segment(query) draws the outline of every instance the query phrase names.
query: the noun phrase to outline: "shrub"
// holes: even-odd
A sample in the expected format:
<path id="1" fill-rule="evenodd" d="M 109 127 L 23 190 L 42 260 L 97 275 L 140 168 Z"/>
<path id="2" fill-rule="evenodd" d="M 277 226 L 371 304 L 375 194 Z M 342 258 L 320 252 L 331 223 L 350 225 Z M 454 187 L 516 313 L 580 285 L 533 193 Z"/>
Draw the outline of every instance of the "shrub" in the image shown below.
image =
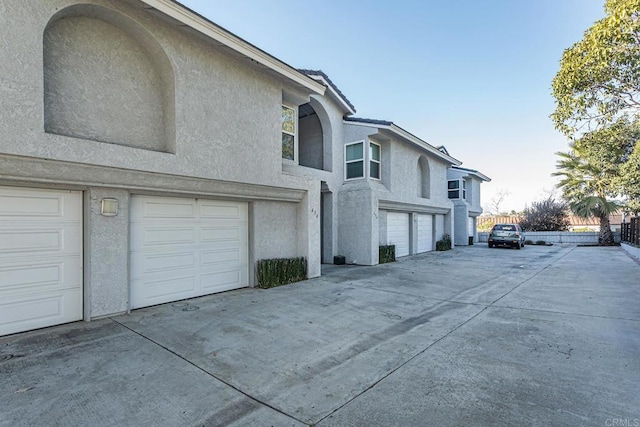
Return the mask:
<path id="1" fill-rule="evenodd" d="M 543 240 L 539 240 L 534 244 L 539 245 L 546 245 L 546 242 Z"/>
<path id="2" fill-rule="evenodd" d="M 395 252 L 395 245 L 387 245 L 385 246 L 379 246 L 379 264 L 394 262 L 396 261 Z"/>
<path id="3" fill-rule="evenodd" d="M 525 231 L 566 231 L 569 225 L 567 204 L 563 201 L 557 201 L 553 196 L 549 196 L 548 198 L 537 202 L 533 202 L 530 207 L 526 207 L 524 211 L 524 218 L 518 223 Z"/>
<path id="4" fill-rule="evenodd" d="M 258 288 L 266 289 L 291 283 L 307 279 L 307 260 L 303 257 L 297 258 L 289 258 L 269 259 L 261 260 L 256 263 L 257 283 Z"/>
<path id="5" fill-rule="evenodd" d="M 525 240 L 525 245 L 534 245 L 534 242 L 531 240 Z"/>
<path id="6" fill-rule="evenodd" d="M 436 244 L 436 251 L 446 251 L 451 249 L 452 245 L 450 236 L 448 234 L 444 234 L 442 240 L 437 241 Z"/>

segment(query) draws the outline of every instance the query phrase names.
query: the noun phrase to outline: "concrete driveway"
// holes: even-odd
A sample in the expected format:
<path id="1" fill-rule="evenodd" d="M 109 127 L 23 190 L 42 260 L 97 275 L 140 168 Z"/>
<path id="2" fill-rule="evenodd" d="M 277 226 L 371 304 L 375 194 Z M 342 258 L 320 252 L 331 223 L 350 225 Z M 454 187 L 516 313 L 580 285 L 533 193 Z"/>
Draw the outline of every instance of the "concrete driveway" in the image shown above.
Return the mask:
<path id="1" fill-rule="evenodd" d="M 270 290 L 247 289 L 138 310 L 125 315 L 88 323 L 79 323 L 0 338 L 0 425 L 122 426 L 229 425 L 283 426 L 290 425 L 557 425 L 640 426 L 640 267 L 619 248 L 553 246 L 525 248 L 519 251 L 476 246 L 420 255 L 378 267 L 328 266 L 324 277 Z"/>

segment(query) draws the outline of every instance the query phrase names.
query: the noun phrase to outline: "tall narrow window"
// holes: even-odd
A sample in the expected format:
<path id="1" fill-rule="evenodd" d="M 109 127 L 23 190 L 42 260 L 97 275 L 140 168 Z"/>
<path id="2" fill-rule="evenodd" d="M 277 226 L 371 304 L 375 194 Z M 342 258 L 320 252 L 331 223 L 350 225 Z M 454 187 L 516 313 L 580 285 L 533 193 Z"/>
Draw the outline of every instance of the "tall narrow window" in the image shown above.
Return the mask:
<path id="1" fill-rule="evenodd" d="M 370 164 L 369 169 L 370 177 L 376 179 L 380 179 L 380 169 L 381 149 L 380 145 L 376 143 L 370 142 L 369 145 L 370 150 L 369 151 L 369 160 Z"/>
<path id="2" fill-rule="evenodd" d="M 358 142 L 345 145 L 345 176 L 346 180 L 364 177 L 364 155 L 363 142 Z"/>
<path id="3" fill-rule="evenodd" d="M 462 180 L 462 199 L 465 199 L 466 201 L 466 186 L 467 182 L 466 180 Z"/>
<path id="4" fill-rule="evenodd" d="M 451 199 L 459 199 L 460 197 L 460 181 L 458 180 L 449 180 L 448 183 L 448 198 Z"/>
<path id="5" fill-rule="evenodd" d="M 296 113 L 294 109 L 283 105 L 282 108 L 282 157 L 291 160 L 295 160 L 295 145 L 296 123 Z"/>

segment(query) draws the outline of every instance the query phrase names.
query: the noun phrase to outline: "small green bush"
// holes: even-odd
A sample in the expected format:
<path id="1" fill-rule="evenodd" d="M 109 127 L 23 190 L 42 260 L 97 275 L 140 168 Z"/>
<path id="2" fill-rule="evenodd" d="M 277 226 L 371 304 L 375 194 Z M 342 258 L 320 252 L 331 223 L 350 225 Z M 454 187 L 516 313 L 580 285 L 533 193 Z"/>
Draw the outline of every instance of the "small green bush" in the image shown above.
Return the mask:
<path id="1" fill-rule="evenodd" d="M 525 240 L 525 245 L 534 245 L 534 242 L 531 240 Z"/>
<path id="2" fill-rule="evenodd" d="M 542 240 L 539 240 L 534 244 L 539 245 L 546 245 L 546 242 Z"/>
<path id="3" fill-rule="evenodd" d="M 395 245 L 387 245 L 385 246 L 379 246 L 379 264 L 394 262 L 396 261 L 395 252 Z"/>
<path id="4" fill-rule="evenodd" d="M 448 234 L 444 234 L 442 240 L 436 241 L 436 251 L 446 251 L 451 250 L 452 246 L 451 238 Z"/>
<path id="5" fill-rule="evenodd" d="M 256 263 L 257 285 L 258 288 L 266 289 L 291 283 L 307 279 L 307 261 L 303 256 L 296 258 L 285 258 L 261 260 Z"/>

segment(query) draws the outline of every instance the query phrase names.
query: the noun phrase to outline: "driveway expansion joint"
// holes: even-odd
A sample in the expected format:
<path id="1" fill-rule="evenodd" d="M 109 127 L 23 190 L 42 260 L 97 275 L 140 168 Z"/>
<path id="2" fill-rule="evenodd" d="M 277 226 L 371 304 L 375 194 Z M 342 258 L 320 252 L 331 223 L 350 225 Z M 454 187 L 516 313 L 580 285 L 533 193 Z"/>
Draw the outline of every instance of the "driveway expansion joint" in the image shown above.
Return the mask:
<path id="1" fill-rule="evenodd" d="M 179 358 L 190 365 L 209 376 L 231 388 L 251 400 L 259 404 L 267 407 L 291 419 L 304 425 L 309 425 L 309 423 L 303 421 L 285 412 L 278 408 L 251 395 L 234 385 L 220 378 L 214 374 L 207 371 L 198 365 L 192 362 L 186 358 L 165 346 L 154 340 L 120 322 L 113 318 L 108 318 L 112 321 L 120 325 L 135 334 L 157 346 Z"/>

